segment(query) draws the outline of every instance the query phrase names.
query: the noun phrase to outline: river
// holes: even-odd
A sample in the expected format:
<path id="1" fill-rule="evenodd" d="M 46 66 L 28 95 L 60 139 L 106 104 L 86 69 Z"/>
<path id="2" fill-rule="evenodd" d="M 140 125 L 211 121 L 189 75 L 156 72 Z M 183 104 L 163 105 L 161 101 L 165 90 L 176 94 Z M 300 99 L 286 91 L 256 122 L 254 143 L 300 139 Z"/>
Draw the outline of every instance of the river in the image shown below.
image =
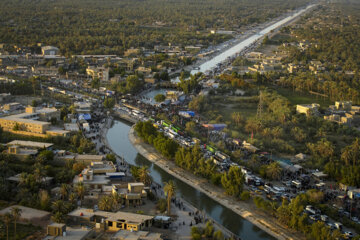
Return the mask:
<path id="1" fill-rule="evenodd" d="M 253 35 L 238 43 L 234 46 L 229 48 L 220 54 L 200 65 L 198 70 L 192 70 L 190 74 L 195 74 L 199 72 L 205 72 L 211 70 L 217 66 L 218 64 L 223 62 L 229 58 L 242 51 L 246 48 L 250 46 L 265 35 L 274 30 L 291 21 L 305 12 L 311 8 L 315 6 L 315 4 L 312 4 L 301 10 L 297 12 L 278 21 Z"/>
<path id="2" fill-rule="evenodd" d="M 224 207 L 206 195 L 183 182 L 175 178 L 155 165 L 139 154 L 131 143 L 128 138 L 128 133 L 131 127 L 131 125 L 122 121 L 115 120 L 113 124 L 107 133 L 107 139 L 110 146 L 116 154 L 123 157 L 130 164 L 139 166 L 144 165 L 149 166 L 150 174 L 154 181 L 160 184 L 171 179 L 175 182 L 177 189 L 177 195 L 183 198 L 197 208 L 204 211 L 209 216 L 222 225 L 243 239 L 255 240 L 264 239 L 274 239 L 274 238 L 254 225 L 250 222 L 244 219 L 232 211 Z"/>

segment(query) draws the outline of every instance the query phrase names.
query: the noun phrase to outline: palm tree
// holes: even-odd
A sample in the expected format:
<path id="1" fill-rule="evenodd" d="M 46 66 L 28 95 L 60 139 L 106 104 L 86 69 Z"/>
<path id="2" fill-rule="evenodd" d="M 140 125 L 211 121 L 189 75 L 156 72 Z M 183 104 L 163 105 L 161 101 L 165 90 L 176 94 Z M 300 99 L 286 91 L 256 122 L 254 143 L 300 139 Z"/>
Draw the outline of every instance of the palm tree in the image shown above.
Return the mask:
<path id="1" fill-rule="evenodd" d="M 65 203 L 63 200 L 58 200 L 54 202 L 53 201 L 52 208 L 55 213 L 58 212 L 63 213 L 67 212 L 68 205 L 67 207 Z"/>
<path id="2" fill-rule="evenodd" d="M 105 211 L 111 211 L 113 209 L 114 199 L 110 196 L 104 196 L 100 199 L 99 204 L 99 209 Z"/>
<path id="3" fill-rule="evenodd" d="M 83 183 L 81 182 L 79 182 L 76 186 L 76 190 L 77 194 L 80 198 L 80 200 L 83 200 L 85 193 L 85 187 Z"/>
<path id="4" fill-rule="evenodd" d="M 149 174 L 149 172 L 148 167 L 144 166 L 143 166 L 138 170 L 139 176 L 140 181 L 144 183 L 144 184 L 148 186 L 149 185 L 151 184 L 152 180 Z"/>
<path id="5" fill-rule="evenodd" d="M 173 181 L 171 180 L 167 182 L 166 181 L 164 188 L 164 190 L 167 196 L 167 205 L 168 210 L 167 212 L 169 216 L 171 213 L 171 199 L 173 195 L 174 195 L 176 191 L 176 187 Z"/>
<path id="6" fill-rule="evenodd" d="M 7 213 L 3 215 L 2 218 L 2 219 L 6 226 L 6 232 L 7 238 L 5 239 L 9 240 L 9 234 L 8 229 L 10 224 L 12 220 L 12 215 L 9 213 Z"/>
<path id="7" fill-rule="evenodd" d="M 17 207 L 13 207 L 11 210 L 11 214 L 13 218 L 14 222 L 14 239 L 16 239 L 16 234 L 17 220 L 20 218 L 22 211 L 21 209 Z"/>
<path id="8" fill-rule="evenodd" d="M 276 162 L 274 162 L 272 163 L 268 166 L 266 170 L 266 174 L 269 178 L 274 179 L 274 180 L 279 179 L 280 175 L 281 177 L 282 170 L 281 166 Z"/>
<path id="9" fill-rule="evenodd" d="M 68 198 L 71 203 L 74 204 L 77 199 L 77 197 L 76 193 L 70 193 L 69 196 L 69 198 Z"/>
<path id="10" fill-rule="evenodd" d="M 69 193 L 69 185 L 67 184 L 62 184 L 60 188 L 60 193 L 62 201 L 63 199 L 64 201 L 66 197 L 67 197 Z"/>
<path id="11" fill-rule="evenodd" d="M 59 223 L 64 223 L 65 221 L 65 217 L 64 217 L 65 215 L 64 214 L 60 212 L 56 212 L 51 218 L 54 222 Z"/>

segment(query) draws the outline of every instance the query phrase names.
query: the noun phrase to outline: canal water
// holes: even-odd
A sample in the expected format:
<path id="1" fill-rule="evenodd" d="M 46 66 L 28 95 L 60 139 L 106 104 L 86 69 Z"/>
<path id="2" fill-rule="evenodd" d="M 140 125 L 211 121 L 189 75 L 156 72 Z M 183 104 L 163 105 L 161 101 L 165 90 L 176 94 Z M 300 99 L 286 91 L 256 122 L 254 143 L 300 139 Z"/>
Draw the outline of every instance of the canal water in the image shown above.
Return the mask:
<path id="1" fill-rule="evenodd" d="M 226 50 L 220 54 L 200 65 L 198 70 L 193 70 L 192 69 L 191 74 L 195 74 L 199 72 L 205 72 L 211 70 L 217 66 L 218 64 L 223 62 L 229 58 L 240 52 L 246 48 L 250 46 L 265 35 L 283 25 L 289 22 L 303 13 L 314 6 L 316 6 L 314 4 L 310 5 L 303 9 L 296 12 L 291 15 L 286 17 L 281 20 L 280 20 L 260 31 L 255 34 L 254 34 L 232 47 Z"/>
<path id="2" fill-rule="evenodd" d="M 250 222 L 244 219 L 232 211 L 224 207 L 206 195 L 185 183 L 177 179 L 149 161 L 137 152 L 137 151 L 129 140 L 128 135 L 131 125 L 123 121 L 115 120 L 108 132 L 106 137 L 110 146 L 115 153 L 123 157 L 130 164 L 140 166 L 144 165 L 149 167 L 151 177 L 152 177 L 155 182 L 161 184 L 169 180 L 173 180 L 175 182 L 177 189 L 177 195 L 181 197 L 191 204 L 205 213 L 219 223 L 243 239 L 255 240 L 264 239 L 276 239 L 271 236 L 254 225 Z"/>

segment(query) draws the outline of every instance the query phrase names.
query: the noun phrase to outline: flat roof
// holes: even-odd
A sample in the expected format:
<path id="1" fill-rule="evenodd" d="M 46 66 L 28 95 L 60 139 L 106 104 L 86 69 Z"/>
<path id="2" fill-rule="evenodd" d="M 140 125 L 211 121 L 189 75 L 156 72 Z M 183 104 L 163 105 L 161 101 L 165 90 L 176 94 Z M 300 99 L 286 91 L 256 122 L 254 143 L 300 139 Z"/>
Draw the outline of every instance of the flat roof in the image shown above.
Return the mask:
<path id="1" fill-rule="evenodd" d="M 0 215 L 3 215 L 7 213 L 10 213 L 12 208 L 15 207 L 16 207 L 22 210 L 21 214 L 20 219 L 30 220 L 36 218 L 42 218 L 47 217 L 51 215 L 51 213 L 46 211 L 36 209 L 22 206 L 18 205 L 14 205 L 9 207 L 8 207 L 0 211 Z"/>
<path id="2" fill-rule="evenodd" d="M 25 116 L 24 112 L 23 114 L 12 115 L 1 118 L 2 119 L 7 120 L 20 122 L 25 123 L 29 123 L 41 125 L 50 125 L 50 123 L 48 122 L 41 121 L 29 119 L 21 118 L 24 117 L 25 117 L 27 115 L 32 115 L 27 113 L 26 114 Z"/>
<path id="3" fill-rule="evenodd" d="M 99 161 L 102 161 L 102 158 L 103 160 L 105 156 L 103 155 L 93 155 L 83 154 L 79 154 L 75 156 L 75 160 L 86 160 L 97 161 L 95 160 Z"/>
<path id="4" fill-rule="evenodd" d="M 137 182 L 139 183 L 128 183 L 129 186 L 144 186 L 144 183 L 143 183 Z"/>
<path id="5" fill-rule="evenodd" d="M 94 216 L 99 216 L 103 217 L 107 220 L 112 221 L 116 221 L 123 220 L 128 223 L 142 223 L 143 221 L 150 220 L 154 218 L 154 216 L 138 214 L 126 212 L 123 212 L 119 211 L 115 213 L 111 212 L 101 211 L 95 211 L 91 209 L 83 208 L 79 208 L 69 213 L 68 216 L 82 217 L 86 217 L 88 218 Z"/>
<path id="6" fill-rule="evenodd" d="M 51 143 L 41 142 L 27 141 L 19 140 L 15 140 L 8 143 L 6 144 L 9 146 L 14 145 L 23 146 L 21 147 L 26 147 L 43 148 L 48 148 L 54 145 Z"/>
<path id="7" fill-rule="evenodd" d="M 149 240 L 157 240 L 162 239 L 161 237 L 161 233 L 157 233 L 145 231 L 132 231 L 134 232 L 123 230 L 119 230 L 113 237 L 113 239 L 130 240 L 146 239 Z"/>

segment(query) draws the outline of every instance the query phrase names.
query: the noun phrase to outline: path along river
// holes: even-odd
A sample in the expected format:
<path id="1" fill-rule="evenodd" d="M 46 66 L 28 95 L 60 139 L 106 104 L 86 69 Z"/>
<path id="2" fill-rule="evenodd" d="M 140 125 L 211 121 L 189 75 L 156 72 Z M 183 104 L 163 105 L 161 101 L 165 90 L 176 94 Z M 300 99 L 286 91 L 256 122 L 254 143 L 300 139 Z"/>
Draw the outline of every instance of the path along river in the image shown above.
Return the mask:
<path id="1" fill-rule="evenodd" d="M 262 239 L 275 239 L 248 221 L 244 219 L 232 211 L 224 207 L 215 201 L 199 191 L 183 182 L 175 178 L 140 155 L 132 145 L 128 138 L 128 133 L 130 130 L 131 124 L 116 120 L 107 132 L 107 139 L 108 143 L 114 152 L 125 159 L 129 164 L 141 166 L 142 165 L 149 166 L 150 174 L 155 182 L 161 184 L 171 179 L 175 182 L 177 189 L 177 194 L 197 208 L 205 212 L 209 216 L 222 225 L 243 239 L 255 240 Z"/>
<path id="2" fill-rule="evenodd" d="M 175 181 L 177 188 L 177 194 L 196 207 L 204 212 L 216 221 L 243 239 L 249 239 L 253 240 L 262 239 L 274 239 L 274 238 L 237 214 L 219 204 L 201 192 L 181 181 L 175 178 L 140 155 L 132 145 L 128 138 L 128 133 L 131 127 L 130 124 L 120 121 L 115 120 L 114 123 L 107 132 L 107 139 L 110 146 L 114 152 L 125 159 L 129 163 L 133 165 L 144 165 L 149 166 L 150 173 L 155 182 L 161 184 L 171 179 Z M 315 5 L 309 5 L 308 7 L 282 19 L 244 40 L 234 46 L 229 48 L 222 53 L 201 65 L 199 70 L 192 70 L 193 74 L 199 71 L 204 72 L 210 70 L 228 58 L 240 52 L 271 31 L 291 21 L 314 6 Z"/>

